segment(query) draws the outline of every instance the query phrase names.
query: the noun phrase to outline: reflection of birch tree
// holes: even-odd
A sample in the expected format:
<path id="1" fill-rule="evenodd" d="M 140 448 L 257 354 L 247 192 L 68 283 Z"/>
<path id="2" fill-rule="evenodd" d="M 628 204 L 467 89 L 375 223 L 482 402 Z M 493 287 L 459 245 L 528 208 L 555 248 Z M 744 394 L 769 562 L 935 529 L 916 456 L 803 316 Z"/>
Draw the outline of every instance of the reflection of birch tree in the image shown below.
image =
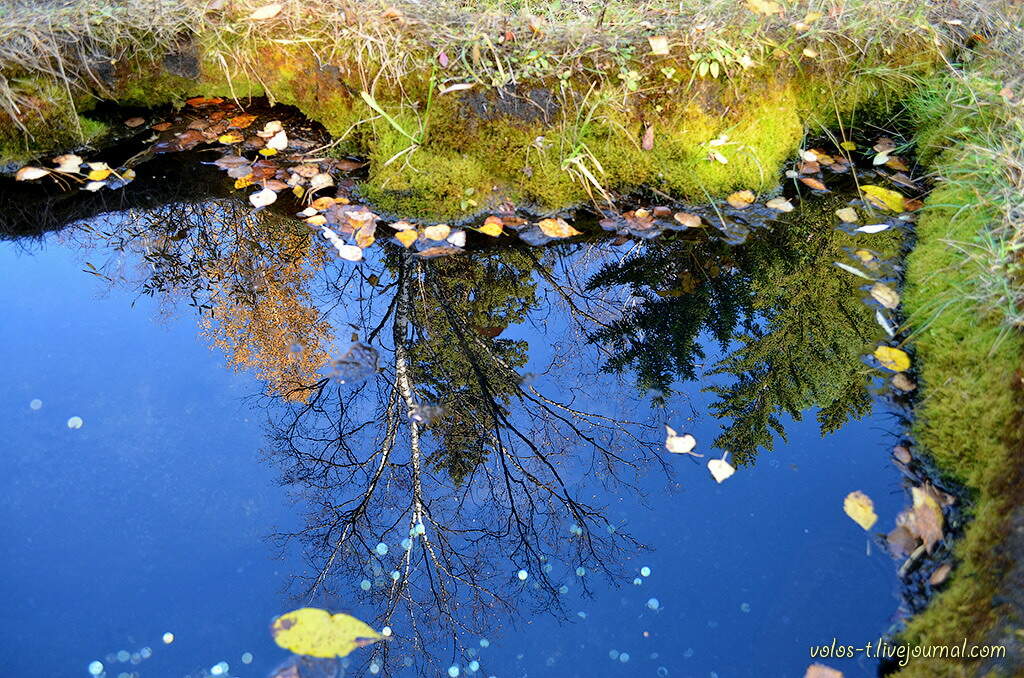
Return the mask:
<path id="1" fill-rule="evenodd" d="M 585 585 L 595 573 L 618 577 L 617 554 L 640 545 L 605 519 L 602 507 L 583 497 L 589 473 L 613 491 L 633 491 L 629 477 L 652 449 L 636 437 L 635 425 L 581 409 L 549 396 L 518 373 L 523 347 L 479 331 L 481 319 L 511 321 L 533 302 L 531 298 L 512 299 L 495 291 L 489 314 L 458 281 L 466 277 L 440 275 L 449 265 L 417 261 L 403 252 L 393 266 L 394 281 L 378 285 L 390 297 L 378 301 L 384 320 L 368 313 L 364 339 L 383 347 L 382 369 L 373 378 L 353 388 L 326 378 L 310 386 L 303 402 L 285 403 L 272 425 L 272 449 L 288 483 L 296 485 L 313 508 L 302 531 L 278 536 L 303 543 L 311 574 L 295 578 L 297 589 L 308 596 L 361 596 L 379 610 L 378 624 L 395 627 L 397 642 L 378 646 L 372 660 L 394 668 L 394 653 L 425 655 L 443 664 L 469 656 L 463 640 L 476 638 L 523 606 L 562 615 L 565 592 Z M 517 294 L 532 294 L 531 268 L 514 268 L 519 278 L 504 281 Z M 460 435 L 477 441 L 475 445 L 451 444 L 451 417 L 458 416 Z M 482 265 L 496 284 L 493 253 Z M 456 408 L 475 400 L 468 413 L 431 410 Z M 383 555 L 376 550 L 381 542 L 389 547 Z M 457 265 L 474 266 L 472 257 Z"/>

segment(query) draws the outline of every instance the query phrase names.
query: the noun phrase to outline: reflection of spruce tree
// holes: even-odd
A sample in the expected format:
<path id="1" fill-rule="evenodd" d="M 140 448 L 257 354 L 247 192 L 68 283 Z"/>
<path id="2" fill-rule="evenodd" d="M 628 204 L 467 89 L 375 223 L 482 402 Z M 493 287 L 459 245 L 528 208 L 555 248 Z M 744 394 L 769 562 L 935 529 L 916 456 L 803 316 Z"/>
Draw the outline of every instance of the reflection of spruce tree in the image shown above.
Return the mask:
<path id="1" fill-rule="evenodd" d="M 799 209 L 775 226 L 771 243 L 753 243 L 742 250 L 743 267 L 750 271 L 754 309 L 760 321 L 736 338 L 742 346 L 717 365 L 713 373 L 734 375 L 734 383 L 709 388 L 722 398 L 712 406 L 717 415 L 731 420 L 714 444 L 732 452 L 737 463 L 753 460 L 759 446 L 771 450 L 773 432 L 786 439 L 780 417 L 784 412 L 799 420 L 804 409 L 817 406 L 821 434 L 834 432 L 850 418 L 860 418 L 870 410 L 869 372 L 860 360 L 881 334 L 871 311 L 862 301 L 858 288 L 864 281 L 835 267 L 833 262 L 849 261 L 845 248 L 866 243 L 834 228 L 834 210 L 845 205 L 845 198 L 831 197 L 805 201 Z M 897 230 L 871 236 L 870 246 L 884 258 L 895 254 L 900 243 Z"/>
<path id="2" fill-rule="evenodd" d="M 536 284 L 532 278 L 533 260 L 519 253 L 510 250 L 481 257 L 471 255 L 445 258 L 424 263 L 423 281 L 414 288 L 414 342 L 411 351 L 414 366 L 413 379 L 424 402 L 441 407 L 441 413 L 432 420 L 429 428 L 440 444 L 430 460 L 435 469 L 445 469 L 455 482 L 460 482 L 484 460 L 494 432 L 498 427 L 490 402 L 505 412 L 512 396 L 518 392 L 518 381 L 513 381 L 514 370 L 527 362 L 527 342 L 500 338 L 496 335 L 508 326 L 523 322 L 535 302 Z"/>
<path id="3" fill-rule="evenodd" d="M 671 242 L 655 241 L 647 245 L 639 255 L 604 267 L 587 283 L 589 291 L 617 285 L 628 285 L 632 298 L 620 318 L 590 334 L 589 341 L 606 344 L 614 355 L 602 368 L 609 372 L 618 372 L 632 367 L 636 372 L 640 390 L 652 389 L 658 393 L 655 400 L 662 401 L 671 394 L 671 385 L 677 378 L 694 379 L 697 362 L 705 357 L 698 340 L 701 331 L 710 332 L 724 347 L 750 305 L 748 285 L 744 275 L 736 271 L 730 260 L 730 249 L 723 243 L 702 239 Z"/>

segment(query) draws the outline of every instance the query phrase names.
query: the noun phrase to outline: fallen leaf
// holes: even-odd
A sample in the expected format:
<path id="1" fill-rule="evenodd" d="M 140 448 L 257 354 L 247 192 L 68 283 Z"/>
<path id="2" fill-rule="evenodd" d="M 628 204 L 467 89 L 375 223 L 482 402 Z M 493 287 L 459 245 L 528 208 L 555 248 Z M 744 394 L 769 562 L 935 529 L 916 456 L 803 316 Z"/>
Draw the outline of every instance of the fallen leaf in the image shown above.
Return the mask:
<path id="1" fill-rule="evenodd" d="M 857 146 L 855 142 L 849 141 L 844 141 L 840 143 L 840 148 L 847 151 L 851 151 L 856 150 Z"/>
<path id="2" fill-rule="evenodd" d="M 456 247 L 442 246 L 436 246 L 434 247 L 427 248 L 416 253 L 417 256 L 423 258 L 433 258 L 452 255 L 460 253 L 464 250 Z"/>
<path id="3" fill-rule="evenodd" d="M 270 19 L 276 16 L 283 9 L 283 5 L 280 3 L 272 3 L 256 9 L 248 17 L 250 20 L 259 21 Z"/>
<path id="4" fill-rule="evenodd" d="M 823 191 L 827 192 L 828 190 L 826 186 L 819 180 L 815 178 L 811 177 L 801 177 L 800 180 L 803 183 L 814 190 Z"/>
<path id="5" fill-rule="evenodd" d="M 218 142 L 224 144 L 233 144 L 242 142 L 244 140 L 244 136 L 237 132 L 229 132 L 218 137 Z"/>
<path id="6" fill-rule="evenodd" d="M 383 639 L 383 636 L 361 621 L 351 616 L 341 613 L 332 615 L 327 611 L 316 608 L 302 608 L 285 614 L 275 619 L 271 627 L 271 634 L 278 645 L 297 654 L 323 658 L 344 657 L 357 648 L 365 647 Z"/>
<path id="7" fill-rule="evenodd" d="M 902 391 L 907 392 L 913 391 L 917 388 L 917 384 L 909 377 L 905 373 L 900 373 L 894 374 L 891 381 L 894 387 Z"/>
<path id="8" fill-rule="evenodd" d="M 50 171 L 43 168 L 32 166 L 25 166 L 18 170 L 15 176 L 15 181 L 28 181 L 38 179 L 48 175 Z"/>
<path id="9" fill-rule="evenodd" d="M 768 208 L 782 212 L 791 212 L 795 209 L 792 203 L 787 199 L 781 197 L 777 197 L 767 201 L 764 205 Z"/>
<path id="10" fill-rule="evenodd" d="M 165 131 L 169 129 L 173 126 L 171 122 L 164 121 L 153 125 L 150 127 L 155 131 L 161 132 Z"/>
<path id="11" fill-rule="evenodd" d="M 283 123 L 279 120 L 274 120 L 266 123 L 262 131 L 257 132 L 258 137 L 269 138 L 274 136 L 283 130 Z"/>
<path id="12" fill-rule="evenodd" d="M 404 231 L 411 230 L 416 228 L 415 224 L 402 220 L 401 221 L 395 222 L 389 225 L 389 226 L 397 231 Z"/>
<path id="13" fill-rule="evenodd" d="M 426 239 L 437 241 L 445 241 L 451 231 L 450 225 L 444 224 L 438 224 L 424 228 L 423 234 Z"/>
<path id="14" fill-rule="evenodd" d="M 667 37 L 662 35 L 657 36 L 650 36 L 647 38 L 651 49 L 651 53 L 655 55 L 662 56 L 669 54 L 669 45 Z"/>
<path id="15" fill-rule="evenodd" d="M 903 524 L 924 543 L 926 550 L 930 553 L 936 543 L 942 540 L 944 522 L 941 507 L 934 494 L 923 487 L 911 487 L 913 507 L 900 516 L 905 516 Z"/>
<path id="16" fill-rule="evenodd" d="M 882 208 L 890 210 L 894 212 L 900 212 L 904 211 L 904 196 L 893 190 L 869 184 L 860 186 L 862 192 L 870 203 Z"/>
<path id="17" fill-rule="evenodd" d="M 255 183 L 254 176 L 250 173 L 247 174 L 236 179 L 234 183 L 234 188 L 239 189 L 244 188 Z"/>
<path id="18" fill-rule="evenodd" d="M 847 207 L 836 210 L 835 214 L 844 222 L 850 223 L 858 221 L 858 216 L 856 210 L 850 207 Z"/>
<path id="19" fill-rule="evenodd" d="M 896 348 L 882 345 L 876 348 L 873 354 L 882 366 L 895 372 L 903 372 L 910 368 L 911 364 L 909 356 L 903 351 Z"/>
<path id="20" fill-rule="evenodd" d="M 333 197 L 325 196 L 313 200 L 309 206 L 316 210 L 325 210 L 333 206 L 337 201 Z"/>
<path id="21" fill-rule="evenodd" d="M 676 212 L 673 216 L 674 220 L 687 228 L 699 228 L 703 226 L 701 218 L 696 215 L 684 212 Z"/>
<path id="22" fill-rule="evenodd" d="M 328 173 L 319 173 L 311 178 L 309 181 L 309 190 L 314 192 L 330 186 L 334 186 L 334 180 Z"/>
<path id="23" fill-rule="evenodd" d="M 326 224 L 327 220 L 325 216 L 319 214 L 315 214 L 305 219 L 306 223 L 312 226 L 322 226 Z"/>
<path id="24" fill-rule="evenodd" d="M 679 454 L 687 454 L 696 457 L 703 457 L 704 455 L 692 451 L 695 447 L 697 443 L 696 439 L 690 434 L 679 435 L 670 427 L 666 425 L 666 436 L 665 447 L 670 453 Z"/>
<path id="25" fill-rule="evenodd" d="M 83 190 L 91 192 L 97 191 L 105 186 L 107 182 L 101 181 L 89 181 L 84 185 Z"/>
<path id="26" fill-rule="evenodd" d="M 872 234 L 880 232 L 889 229 L 891 225 L 883 223 L 878 224 L 874 224 L 862 226 L 855 229 L 855 231 L 864 233 L 868 234 Z"/>
<path id="27" fill-rule="evenodd" d="M 730 194 L 727 198 L 727 202 L 733 207 L 737 209 L 744 209 L 750 206 L 755 201 L 756 197 L 751 190 L 743 190 Z"/>
<path id="28" fill-rule="evenodd" d="M 145 118 L 140 117 L 132 117 L 125 120 L 124 123 L 127 127 L 133 128 L 138 127 L 142 125 L 146 122 Z"/>
<path id="29" fill-rule="evenodd" d="M 769 0 L 746 0 L 746 5 L 748 9 L 756 13 L 768 15 L 782 12 L 782 7 L 776 2 Z"/>
<path id="30" fill-rule="evenodd" d="M 805 47 L 802 51 L 803 55 L 809 58 L 816 58 L 820 55 L 816 50 L 810 47 Z"/>
<path id="31" fill-rule="evenodd" d="M 860 491 L 855 491 L 848 494 L 844 500 L 843 508 L 847 515 L 865 530 L 869 530 L 876 523 L 878 518 L 874 510 L 873 502 L 867 495 Z"/>
<path id="32" fill-rule="evenodd" d="M 218 97 L 211 98 L 201 97 L 194 97 L 186 100 L 186 104 L 190 106 L 197 107 L 216 105 L 223 103 L 223 99 Z"/>
<path id="33" fill-rule="evenodd" d="M 451 233 L 446 240 L 455 247 L 464 248 L 466 243 L 466 232 L 463 230 L 456 230 Z"/>
<path id="34" fill-rule="evenodd" d="M 539 221 L 538 225 L 541 230 L 546 236 L 554 238 L 564 238 L 582 234 L 577 230 L 561 218 L 549 218 Z"/>
<path id="35" fill-rule="evenodd" d="M 284 150 L 288 145 L 288 138 L 285 131 L 281 130 L 268 139 L 266 143 L 266 148 L 278 151 Z"/>
<path id="36" fill-rule="evenodd" d="M 648 125 L 643 136 L 641 146 L 643 151 L 651 151 L 654 147 L 654 130 L 653 125 Z"/>
<path id="37" fill-rule="evenodd" d="M 732 476 L 735 472 L 735 468 L 724 459 L 729 454 L 726 452 L 721 459 L 713 459 L 708 462 L 708 468 L 716 482 L 720 483 Z"/>
<path id="38" fill-rule="evenodd" d="M 249 127 L 255 120 L 258 116 L 251 114 L 242 114 L 229 119 L 229 125 L 234 128 L 241 129 Z"/>
<path id="39" fill-rule="evenodd" d="M 482 233 L 494 237 L 499 237 L 503 232 L 503 223 L 501 219 L 493 215 L 487 217 L 481 227 L 477 230 Z"/>
<path id="40" fill-rule="evenodd" d="M 65 154 L 53 158 L 52 162 L 57 165 L 55 171 L 66 173 L 78 173 L 84 160 L 79 156 L 74 154 Z"/>
<path id="41" fill-rule="evenodd" d="M 277 198 L 277 194 L 271 190 L 265 188 L 250 195 L 249 200 L 254 207 L 259 208 L 269 205 L 275 202 Z"/>
<path id="42" fill-rule="evenodd" d="M 418 233 L 414 230 L 402 230 L 397 232 L 394 237 L 408 249 L 418 238 Z"/>
<path id="43" fill-rule="evenodd" d="M 952 570 L 952 564 L 948 563 L 943 563 L 929 576 L 929 584 L 933 586 L 938 586 L 945 582 Z"/>
<path id="44" fill-rule="evenodd" d="M 872 277 L 863 271 L 857 268 L 842 262 L 833 262 L 835 266 L 836 266 L 845 271 L 863 278 L 869 280 L 875 280 Z"/>
<path id="45" fill-rule="evenodd" d="M 877 281 L 870 289 L 870 295 L 884 307 L 890 309 L 894 309 L 900 304 L 900 298 L 897 292 L 885 284 Z"/>
<path id="46" fill-rule="evenodd" d="M 912 456 L 908 448 L 901 445 L 893 446 L 892 452 L 894 457 L 903 464 L 910 464 L 912 461 Z"/>
<path id="47" fill-rule="evenodd" d="M 102 181 L 108 177 L 113 171 L 109 168 L 101 168 L 99 169 L 93 169 L 86 175 L 89 180 L 94 181 Z"/>
<path id="48" fill-rule="evenodd" d="M 908 555 L 914 551 L 917 546 L 919 539 L 904 525 L 897 525 L 897 527 L 887 534 L 887 543 L 892 554 L 896 557 Z"/>
<path id="49" fill-rule="evenodd" d="M 475 83 L 457 83 L 438 90 L 438 94 L 442 95 L 460 91 L 464 91 L 470 89 L 474 87 Z"/>
<path id="50" fill-rule="evenodd" d="M 822 664 L 816 663 L 809 666 L 805 673 L 804 678 L 843 678 L 843 674 L 839 671 Z"/>

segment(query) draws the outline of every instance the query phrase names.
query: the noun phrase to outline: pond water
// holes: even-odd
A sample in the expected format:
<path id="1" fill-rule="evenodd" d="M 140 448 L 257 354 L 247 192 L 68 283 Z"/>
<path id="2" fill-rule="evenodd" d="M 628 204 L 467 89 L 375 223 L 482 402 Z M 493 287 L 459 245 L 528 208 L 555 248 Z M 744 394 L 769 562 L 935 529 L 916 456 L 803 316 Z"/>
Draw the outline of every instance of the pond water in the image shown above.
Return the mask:
<path id="1" fill-rule="evenodd" d="M 393 243 L 366 249 L 359 265 L 338 259 L 332 247 L 282 211 L 254 210 L 210 168 L 156 160 L 119 204 L 110 198 L 38 238 L 17 226 L 0 246 L 4 448 L 0 468 L 7 556 L 0 565 L 7 668 L 11 674 L 89 675 L 91 669 L 109 676 L 269 676 L 289 658 L 267 632 L 273 617 L 306 604 L 349 613 L 392 634 L 389 641 L 357 650 L 336 667 L 302 667 L 300 675 L 415 675 L 550 676 L 804 676 L 812 645 L 872 643 L 898 621 L 901 590 L 893 559 L 842 511 L 846 494 L 863 490 L 886 525 L 906 502 L 889 450 L 902 432 L 900 416 L 880 401 L 886 378 L 865 357 L 884 336 L 863 283 L 834 262 L 873 268 L 882 280 L 898 276 L 902 229 L 868 235 L 837 227 L 834 211 L 850 201 L 849 193 L 804 193 L 795 213 L 749 216 L 750 236 L 693 228 L 652 238 L 610 235 L 586 219 L 575 224 L 585 235 L 539 247 L 474 238 L 462 255 L 427 260 Z M 666 425 L 695 437 L 700 458 L 665 451 Z M 876 658 L 826 660 L 849 676 L 876 675 Z M 736 474 L 718 484 L 705 465 L 728 450 Z M 179 193 L 153 195 L 152 178 L 185 186 Z"/>

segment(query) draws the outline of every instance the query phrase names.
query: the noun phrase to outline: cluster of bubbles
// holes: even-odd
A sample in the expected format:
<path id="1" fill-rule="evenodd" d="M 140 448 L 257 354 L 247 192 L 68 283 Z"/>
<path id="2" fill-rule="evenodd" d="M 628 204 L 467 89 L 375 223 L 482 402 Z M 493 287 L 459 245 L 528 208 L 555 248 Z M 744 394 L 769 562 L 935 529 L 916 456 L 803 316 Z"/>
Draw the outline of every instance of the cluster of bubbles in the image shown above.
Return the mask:
<path id="1" fill-rule="evenodd" d="M 136 666 L 153 656 L 153 648 L 146 646 L 135 652 L 121 650 L 105 655 L 106 665 L 103 661 L 95 660 L 89 663 L 87 669 L 89 674 L 98 678 L 104 678 L 109 675 L 113 677 L 113 673 L 108 674 L 109 665 L 119 664 L 129 664 Z M 228 676 L 230 672 L 230 667 L 227 661 L 221 661 L 211 666 L 208 672 L 210 676 Z M 161 635 L 161 640 L 164 645 L 171 645 L 175 640 L 175 634 L 169 631 Z M 246 651 L 241 656 L 241 664 L 250 665 L 254 659 L 253 653 Z M 139 673 L 122 671 L 116 674 L 117 678 L 138 678 Z"/>
<path id="2" fill-rule="evenodd" d="M 480 668 L 480 663 L 477 659 L 472 659 L 464 666 L 466 674 L 475 674 Z M 448 668 L 447 673 L 450 678 L 458 678 L 463 672 L 463 667 L 458 664 L 453 664 Z M 482 637 L 479 641 L 479 646 L 485 649 L 490 646 L 489 640 Z M 472 658 L 476 653 L 476 649 L 469 648 L 466 653 L 468 657 Z M 489 678 L 495 678 L 493 675 Z"/>

